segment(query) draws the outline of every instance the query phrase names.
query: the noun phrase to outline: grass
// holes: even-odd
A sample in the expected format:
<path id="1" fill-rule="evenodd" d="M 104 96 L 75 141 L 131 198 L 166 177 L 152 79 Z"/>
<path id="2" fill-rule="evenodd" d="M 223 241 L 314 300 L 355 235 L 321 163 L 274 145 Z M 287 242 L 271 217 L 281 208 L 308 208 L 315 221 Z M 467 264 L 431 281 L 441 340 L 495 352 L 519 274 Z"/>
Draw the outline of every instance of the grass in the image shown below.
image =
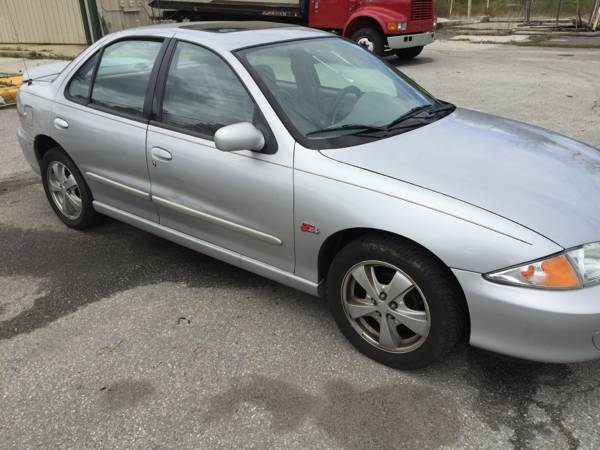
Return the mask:
<path id="1" fill-rule="evenodd" d="M 69 60 L 73 58 L 63 55 L 57 54 L 50 52 L 46 53 L 33 50 L 19 50 L 18 46 L 16 49 L 12 48 L 0 48 L 0 57 L 13 58 L 38 59 L 46 59 Z"/>
<path id="2" fill-rule="evenodd" d="M 564 48 L 572 48 L 589 49 L 593 49 L 600 48 L 600 44 L 578 43 L 574 43 L 566 44 L 562 42 L 544 41 L 538 41 L 527 40 L 523 41 L 512 41 L 506 44 L 511 45 L 526 47 L 541 47 Z"/>
<path id="3" fill-rule="evenodd" d="M 485 36 L 505 36 L 514 34 L 513 30 L 497 30 L 475 29 L 469 29 L 457 27 L 447 28 L 443 30 L 445 34 L 453 36 L 462 35 Z M 467 39 L 452 39 L 455 40 L 469 40 Z"/>
<path id="4" fill-rule="evenodd" d="M 452 38 L 452 42 L 465 42 L 481 44 L 511 45 L 525 47 L 541 47 L 564 48 L 570 48 L 591 49 L 600 48 L 600 39 L 597 43 L 569 41 L 571 42 L 552 41 L 552 36 L 546 35 L 529 35 L 528 39 L 517 41 L 513 40 L 506 42 L 500 42 L 492 40 L 486 40 L 485 36 L 490 35 L 499 36 L 501 33 L 488 34 L 476 32 L 456 32 L 456 34 L 467 35 L 480 36 L 481 40 L 475 41 L 471 40 L 466 37 L 462 38 Z"/>

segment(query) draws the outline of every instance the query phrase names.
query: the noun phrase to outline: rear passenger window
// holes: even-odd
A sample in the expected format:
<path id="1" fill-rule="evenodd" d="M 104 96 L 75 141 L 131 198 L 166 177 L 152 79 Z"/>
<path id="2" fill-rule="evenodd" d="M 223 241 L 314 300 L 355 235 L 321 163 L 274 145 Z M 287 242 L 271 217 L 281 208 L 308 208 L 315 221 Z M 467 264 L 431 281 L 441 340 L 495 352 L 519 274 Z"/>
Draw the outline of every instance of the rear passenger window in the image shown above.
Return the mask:
<path id="1" fill-rule="evenodd" d="M 152 70 L 157 56 L 162 46 L 162 42 L 156 41 L 128 40 L 115 43 L 105 48 L 102 57 L 93 86 L 91 100 L 93 104 L 131 115 L 142 116 L 146 92 Z"/>
<path id="2" fill-rule="evenodd" d="M 254 104 L 251 98 L 231 68 L 217 55 L 199 46 L 183 42 L 178 42 L 168 73 L 164 94 L 161 119 L 163 123 L 194 132 L 212 138 L 217 130 L 226 125 L 241 122 L 253 122 Z"/>
<path id="3" fill-rule="evenodd" d="M 99 57 L 98 53 L 83 64 L 70 81 L 67 91 L 67 96 L 75 101 L 86 102 L 88 99 L 94 70 Z"/>

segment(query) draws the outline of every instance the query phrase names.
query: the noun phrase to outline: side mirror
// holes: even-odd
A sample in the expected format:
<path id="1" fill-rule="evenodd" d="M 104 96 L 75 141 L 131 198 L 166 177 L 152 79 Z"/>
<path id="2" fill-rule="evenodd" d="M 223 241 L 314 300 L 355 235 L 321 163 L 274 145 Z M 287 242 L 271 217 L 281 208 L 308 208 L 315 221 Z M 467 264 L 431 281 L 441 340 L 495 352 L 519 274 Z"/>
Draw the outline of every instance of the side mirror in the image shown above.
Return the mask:
<path id="1" fill-rule="evenodd" d="M 242 122 L 225 126 L 217 130 L 214 136 L 214 141 L 217 149 L 228 152 L 233 151 L 247 150 L 256 151 L 261 151 L 265 145 L 265 139 L 263 133 L 255 127 L 252 123 L 246 122 Z"/>

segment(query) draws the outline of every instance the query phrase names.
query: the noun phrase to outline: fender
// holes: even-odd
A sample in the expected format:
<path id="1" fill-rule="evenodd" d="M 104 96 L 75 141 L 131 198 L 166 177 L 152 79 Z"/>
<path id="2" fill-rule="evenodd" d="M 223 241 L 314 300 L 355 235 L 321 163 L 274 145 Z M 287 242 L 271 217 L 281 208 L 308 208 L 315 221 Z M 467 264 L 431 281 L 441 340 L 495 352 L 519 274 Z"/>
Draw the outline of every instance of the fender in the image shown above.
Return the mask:
<path id="1" fill-rule="evenodd" d="M 338 233 L 360 229 L 376 230 L 403 237 L 420 245 L 436 256 L 448 267 L 479 273 L 492 271 L 561 251 L 562 247 L 536 232 L 501 216 L 454 198 L 390 177 L 377 175 L 373 172 L 332 159 L 320 151 L 307 149 L 296 143 L 294 166 L 294 207 L 296 264 L 295 275 L 316 283 L 320 281 L 318 268 L 321 249 L 328 239 Z M 396 142 L 401 149 L 400 138 Z M 388 145 L 395 145 L 392 140 Z"/>
<path id="2" fill-rule="evenodd" d="M 371 19 L 378 23 L 384 35 L 388 34 L 386 30 L 388 22 L 407 22 L 407 15 L 385 7 L 368 5 L 370 6 L 359 6 L 350 16 L 344 26 L 343 35 L 347 37 L 358 28 L 353 25 L 362 19 Z"/>

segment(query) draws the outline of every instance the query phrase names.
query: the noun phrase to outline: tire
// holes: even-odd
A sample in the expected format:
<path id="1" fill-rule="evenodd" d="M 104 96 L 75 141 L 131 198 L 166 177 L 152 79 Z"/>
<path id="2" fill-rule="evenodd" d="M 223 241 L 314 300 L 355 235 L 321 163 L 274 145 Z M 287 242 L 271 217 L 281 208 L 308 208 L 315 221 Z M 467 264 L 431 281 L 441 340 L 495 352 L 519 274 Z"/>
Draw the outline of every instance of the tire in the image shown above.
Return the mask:
<path id="1" fill-rule="evenodd" d="M 41 162 L 41 172 L 44 189 L 51 207 L 63 223 L 69 227 L 81 230 L 89 228 L 97 224 L 101 217 L 92 207 L 93 198 L 88 186 L 76 165 L 63 150 L 57 147 L 47 151 L 43 156 Z M 77 209 L 77 199 L 78 199 L 81 207 Z M 60 181 L 62 176 L 65 180 L 62 184 Z M 57 173 L 62 174 L 57 177 Z M 73 186 L 73 178 L 75 183 Z"/>
<path id="2" fill-rule="evenodd" d="M 420 46 L 416 47 L 412 47 L 404 49 L 400 49 L 395 51 L 396 56 L 401 59 L 409 59 L 417 57 L 422 51 L 424 47 L 423 46 Z"/>
<path id="3" fill-rule="evenodd" d="M 354 33 L 350 38 L 357 43 L 378 56 L 382 56 L 384 52 L 384 38 L 381 33 L 377 30 L 372 28 L 361 28 Z"/>
<path id="4" fill-rule="evenodd" d="M 462 291 L 446 266 L 422 248 L 412 242 L 375 234 L 366 236 L 348 244 L 335 256 L 329 269 L 326 282 L 326 296 L 331 311 L 337 324 L 344 335 L 360 352 L 381 363 L 394 368 L 408 370 L 427 366 L 456 344 L 468 329 L 466 305 Z M 368 290 L 363 288 L 362 267 L 366 275 L 375 273 L 375 279 L 384 286 L 378 299 L 369 303 Z M 382 333 L 383 315 L 389 325 L 387 333 Z M 350 314 L 360 315 L 353 319 Z M 393 293 L 405 292 L 399 296 Z M 390 297 L 383 298 L 388 292 Z"/>

